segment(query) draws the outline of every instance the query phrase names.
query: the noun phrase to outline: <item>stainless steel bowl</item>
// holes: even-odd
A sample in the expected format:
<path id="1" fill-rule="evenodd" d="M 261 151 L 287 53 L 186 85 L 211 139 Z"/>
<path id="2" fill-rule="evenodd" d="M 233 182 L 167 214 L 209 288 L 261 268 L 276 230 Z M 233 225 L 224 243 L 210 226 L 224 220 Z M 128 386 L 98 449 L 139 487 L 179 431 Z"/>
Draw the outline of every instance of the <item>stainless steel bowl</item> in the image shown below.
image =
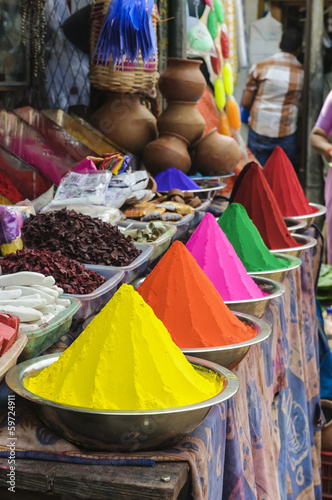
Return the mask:
<path id="1" fill-rule="evenodd" d="M 257 332 L 256 336 L 251 339 L 240 343 L 215 347 L 193 348 L 181 348 L 182 352 L 187 356 L 194 356 L 226 367 L 232 369 L 241 361 L 248 351 L 251 346 L 261 342 L 269 337 L 272 331 L 272 327 L 261 319 L 255 318 L 249 315 L 235 312 L 234 314 L 238 317 L 238 319 L 252 326 Z"/>
<path id="2" fill-rule="evenodd" d="M 205 417 L 213 405 L 217 404 L 230 398 L 237 392 L 239 385 L 237 377 L 227 369 L 205 360 L 187 357 L 197 371 L 205 373 L 212 372 L 223 382 L 223 387 L 217 395 L 202 402 L 186 406 L 159 410 L 133 411 L 95 410 L 56 403 L 38 396 L 27 390 L 24 385 L 24 379 L 52 364 L 61 355 L 57 353 L 32 359 L 17 365 L 7 372 L 6 383 L 15 393 L 34 403 L 36 411 L 45 425 L 64 438 L 81 447 L 95 450 L 112 451 L 123 451 L 152 450 L 170 446 L 195 429 Z"/>
<path id="3" fill-rule="evenodd" d="M 299 258 L 294 256 L 290 254 L 274 253 L 274 256 L 279 259 L 283 259 L 288 261 L 289 265 L 286 267 L 278 269 L 267 271 L 259 271 L 247 272 L 251 276 L 264 277 L 278 282 L 282 284 L 286 276 L 287 272 L 295 269 L 301 266 L 302 262 Z"/>
<path id="4" fill-rule="evenodd" d="M 272 254 L 281 253 L 287 253 L 287 255 L 291 255 L 300 258 L 304 250 L 307 249 L 314 247 L 317 243 L 316 239 L 310 236 L 294 233 L 296 234 L 292 234 L 292 236 L 298 243 L 302 243 L 297 247 L 293 247 L 281 249 L 270 250 Z"/>
<path id="5" fill-rule="evenodd" d="M 308 227 L 312 225 L 317 217 L 324 215 L 328 209 L 323 205 L 315 203 L 309 203 L 310 206 L 315 207 L 317 208 L 317 212 L 311 213 L 313 214 L 298 215 L 291 217 L 287 217 L 288 219 L 293 220 L 299 220 L 304 221 L 306 225 L 305 227 Z"/>
<path id="6" fill-rule="evenodd" d="M 224 301 L 227 306 L 234 312 L 238 312 L 251 315 L 260 318 L 264 315 L 269 306 L 271 300 L 280 296 L 285 293 L 285 289 L 284 285 L 278 282 L 268 278 L 259 276 L 251 276 L 259 288 L 264 292 L 269 294 L 263 297 L 250 299 L 246 300 L 230 301 Z"/>
<path id="7" fill-rule="evenodd" d="M 307 226 L 306 222 L 299 219 L 284 217 L 284 220 L 287 226 L 288 230 L 292 233 L 298 230 L 306 228 Z"/>

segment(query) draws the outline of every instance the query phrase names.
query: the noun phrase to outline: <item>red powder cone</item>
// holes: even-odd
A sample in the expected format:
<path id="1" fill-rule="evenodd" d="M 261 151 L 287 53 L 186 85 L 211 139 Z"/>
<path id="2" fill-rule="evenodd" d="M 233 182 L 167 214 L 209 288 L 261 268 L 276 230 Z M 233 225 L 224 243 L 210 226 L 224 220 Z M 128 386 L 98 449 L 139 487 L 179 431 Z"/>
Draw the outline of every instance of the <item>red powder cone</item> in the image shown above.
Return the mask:
<path id="1" fill-rule="evenodd" d="M 290 217 L 309 214 L 316 212 L 317 208 L 309 205 L 309 201 L 306 197 L 293 166 L 286 154 L 281 147 L 277 145 L 263 168 L 263 172 L 278 202 L 279 207 L 283 217 Z"/>
<path id="2" fill-rule="evenodd" d="M 175 241 L 152 271 L 137 290 L 143 298 L 151 307 L 156 315 L 164 324 L 171 335 L 174 342 L 181 348 L 214 347 L 242 342 L 256 336 L 256 331 L 251 327 L 243 323 L 230 311 L 209 279 L 197 263 L 195 259 L 181 242 Z"/>
<path id="3" fill-rule="evenodd" d="M 258 230 L 266 246 L 271 250 L 296 247 L 300 245 L 291 235 L 286 225 L 276 199 L 261 169 L 256 162 L 250 162 L 243 169 L 236 181 L 230 198 L 230 202 L 239 203 L 243 205 L 246 210 L 248 215 Z"/>

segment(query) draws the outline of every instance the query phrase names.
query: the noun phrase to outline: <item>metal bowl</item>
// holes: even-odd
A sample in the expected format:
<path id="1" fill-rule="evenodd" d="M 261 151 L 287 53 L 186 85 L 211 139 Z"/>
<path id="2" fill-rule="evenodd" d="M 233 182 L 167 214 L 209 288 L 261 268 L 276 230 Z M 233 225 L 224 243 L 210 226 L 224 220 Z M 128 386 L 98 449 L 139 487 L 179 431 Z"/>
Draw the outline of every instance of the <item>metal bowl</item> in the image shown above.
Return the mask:
<path id="1" fill-rule="evenodd" d="M 182 189 L 183 193 L 188 191 L 199 195 L 203 194 L 208 200 L 212 201 L 217 193 L 221 190 L 226 187 L 226 183 L 220 182 L 216 178 L 210 179 L 206 179 L 198 178 L 194 180 L 199 187 L 200 185 L 200 189 L 192 189 L 186 190 Z M 158 191 L 163 194 L 169 191 Z"/>
<path id="2" fill-rule="evenodd" d="M 284 220 L 287 226 L 288 230 L 292 233 L 298 230 L 306 228 L 307 225 L 305 221 L 302 221 L 298 219 L 286 217 L 284 217 Z"/>
<path id="3" fill-rule="evenodd" d="M 310 203 L 308 204 L 312 207 L 316 207 L 318 211 L 310 214 L 291 216 L 293 217 L 287 217 L 288 219 L 293 220 L 299 220 L 304 221 L 306 225 L 305 227 L 308 227 L 312 225 L 317 217 L 324 215 L 328 209 L 323 205 L 315 203 Z"/>
<path id="4" fill-rule="evenodd" d="M 203 373 L 212 372 L 223 382 L 223 387 L 214 397 L 198 403 L 181 407 L 157 410 L 133 411 L 97 410 L 61 404 L 40 397 L 27 390 L 24 385 L 24 379 L 50 365 L 58 359 L 61 354 L 57 353 L 32 359 L 17 365 L 7 372 L 6 383 L 17 394 L 34 403 L 36 411 L 45 425 L 64 438 L 81 447 L 95 450 L 112 451 L 123 451 L 152 450 L 170 446 L 195 429 L 205 417 L 213 405 L 217 404 L 230 398 L 237 392 L 239 385 L 237 377 L 227 369 L 211 362 L 189 357 L 188 359 L 195 369 Z"/>
<path id="5" fill-rule="evenodd" d="M 275 253 L 274 252 L 274 256 L 279 259 L 283 259 L 289 261 L 289 266 L 278 269 L 267 271 L 258 271 L 248 272 L 249 275 L 253 277 L 254 276 L 266 278 L 271 279 L 280 283 L 284 283 L 283 282 L 286 276 L 287 272 L 295 269 L 301 266 L 302 262 L 299 258 L 289 254 Z"/>
<path id="6" fill-rule="evenodd" d="M 296 234 L 292 234 L 292 237 L 299 243 L 301 243 L 301 245 L 297 247 L 293 247 L 281 249 L 270 250 L 272 254 L 281 253 L 286 253 L 293 256 L 300 258 L 304 250 L 307 249 L 314 247 L 317 243 L 316 239 L 310 236 L 294 233 Z"/>
<path id="7" fill-rule="evenodd" d="M 246 300 L 230 301 L 224 301 L 231 311 L 238 312 L 246 314 L 260 318 L 264 315 L 269 306 L 271 300 L 280 296 L 285 293 L 285 289 L 284 285 L 276 281 L 269 279 L 265 277 L 255 276 L 251 276 L 259 288 L 264 292 L 269 294 L 263 297 L 250 299 Z"/>
<path id="8" fill-rule="evenodd" d="M 181 348 L 182 352 L 187 356 L 194 356 L 198 358 L 202 358 L 211 362 L 232 369 L 241 361 L 248 351 L 251 346 L 261 342 L 269 337 L 272 331 L 272 326 L 259 319 L 246 314 L 236 312 L 235 314 L 239 320 L 252 326 L 257 332 L 256 336 L 246 341 L 239 343 L 229 345 L 214 347 L 192 348 Z"/>

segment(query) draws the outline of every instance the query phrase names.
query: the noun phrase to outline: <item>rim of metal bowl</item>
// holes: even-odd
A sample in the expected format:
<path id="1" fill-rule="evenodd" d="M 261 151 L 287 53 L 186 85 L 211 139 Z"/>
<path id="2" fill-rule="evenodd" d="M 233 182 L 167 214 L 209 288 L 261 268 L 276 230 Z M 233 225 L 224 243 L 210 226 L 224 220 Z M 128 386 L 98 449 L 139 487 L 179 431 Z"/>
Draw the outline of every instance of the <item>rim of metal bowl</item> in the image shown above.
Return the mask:
<path id="1" fill-rule="evenodd" d="M 227 351 L 244 347 L 250 347 L 250 346 L 261 342 L 267 339 L 271 335 L 272 331 L 271 325 L 262 320 L 247 314 L 236 312 L 232 313 L 237 316 L 239 320 L 244 322 L 248 322 L 257 329 L 260 329 L 257 335 L 251 339 L 238 343 L 231 344 L 222 346 L 211 347 L 193 348 L 181 348 L 181 350 L 186 356 L 190 354 L 191 355 L 206 353 Z"/>
<path id="2" fill-rule="evenodd" d="M 240 300 L 224 301 L 225 305 L 230 305 L 249 303 L 253 303 L 262 302 L 267 300 L 271 300 L 280 296 L 285 293 L 285 286 L 281 283 L 271 279 L 263 277 L 252 275 L 251 277 L 255 282 L 260 289 L 261 289 L 259 282 L 261 282 L 261 285 L 269 285 L 274 288 L 272 293 L 261 297 L 249 299 Z"/>
<path id="3" fill-rule="evenodd" d="M 296 246 L 298 247 L 293 247 L 281 249 L 270 250 L 271 253 L 275 255 L 277 253 L 285 253 L 290 252 L 296 250 L 300 251 L 314 247 L 317 243 L 316 239 L 308 235 L 298 234 L 297 233 L 292 235 L 292 237 L 300 243 L 302 242 L 302 245 Z"/>
<path id="4" fill-rule="evenodd" d="M 259 276 L 262 275 L 269 273 L 273 274 L 274 273 L 279 273 L 285 271 L 290 271 L 295 269 L 301 266 L 302 262 L 301 259 L 292 255 L 279 253 L 280 252 L 277 252 L 273 254 L 276 258 L 281 259 L 287 260 L 290 262 L 289 266 L 281 268 L 268 270 L 260 271 L 256 271 L 248 272 L 248 273 L 251 277 L 255 275 Z"/>
<path id="5" fill-rule="evenodd" d="M 325 214 L 327 210 L 326 206 L 325 206 L 321 204 L 311 202 L 310 201 L 309 206 L 317 208 L 317 211 L 309 214 L 290 216 L 286 217 L 289 219 L 296 220 L 305 220 L 313 217 L 315 218 L 317 217 Z"/>
<path id="6" fill-rule="evenodd" d="M 209 187 L 198 189 L 181 189 L 182 192 L 203 193 L 205 192 L 218 191 L 226 187 L 226 183 L 212 181 L 211 179 L 207 181 L 204 181 L 210 183 L 214 184 Z M 157 190 L 159 191 L 157 192 L 163 193 L 167 193 L 168 191 Z M 199 181 L 195 180 L 195 181 L 199 186 Z"/>
<path id="7" fill-rule="evenodd" d="M 289 231 L 295 231 L 306 228 L 306 221 L 303 221 L 299 219 L 284 217 L 284 220 L 286 224 Z M 290 223 L 292 223 L 292 225 L 287 225 Z"/>
<path id="8" fill-rule="evenodd" d="M 190 405 L 161 409 L 141 410 L 133 411 L 94 409 L 57 403 L 42 397 L 36 395 L 25 388 L 23 382 L 26 377 L 35 373 L 52 364 L 60 357 L 60 353 L 54 353 L 25 361 L 16 365 L 7 372 L 6 377 L 6 383 L 13 391 L 24 398 L 36 403 L 53 407 L 62 410 L 67 410 L 79 413 L 88 413 L 98 415 L 131 416 L 136 415 L 138 416 L 175 413 L 197 410 L 212 406 L 220 403 L 232 397 L 237 391 L 239 387 L 239 382 L 236 376 L 228 369 L 210 361 L 189 356 L 186 356 L 189 362 L 200 369 L 209 370 L 217 374 L 223 378 L 223 388 L 213 397 L 200 402 Z"/>

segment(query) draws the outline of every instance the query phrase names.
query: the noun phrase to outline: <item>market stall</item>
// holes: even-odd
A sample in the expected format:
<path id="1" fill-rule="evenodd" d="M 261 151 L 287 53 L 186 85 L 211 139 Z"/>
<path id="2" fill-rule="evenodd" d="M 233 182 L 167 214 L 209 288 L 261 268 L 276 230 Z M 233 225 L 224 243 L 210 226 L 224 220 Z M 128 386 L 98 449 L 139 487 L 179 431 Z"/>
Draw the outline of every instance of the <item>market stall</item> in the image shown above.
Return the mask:
<path id="1" fill-rule="evenodd" d="M 327 209 L 322 205 L 309 202 L 285 153 L 277 147 L 263 169 L 243 144 L 239 106 L 234 96 L 238 55 L 244 65 L 246 57 L 244 38 L 236 36 L 236 10 L 234 1 L 192 2 L 186 13 L 186 57 L 175 50 L 159 76 L 157 26 L 161 19 L 155 2 L 96 1 L 92 4 L 89 37 L 90 82 L 105 98 L 83 118 L 62 109 L 35 109 L 30 106 L 0 111 L 0 196 L 0 494 L 7 499 L 13 490 L 24 498 L 62 497 L 107 499 L 111 498 L 248 499 L 321 498 L 322 488 L 320 471 L 321 429 L 325 422 L 320 403 L 319 354 L 316 289 L 325 244 L 318 226 Z"/>

